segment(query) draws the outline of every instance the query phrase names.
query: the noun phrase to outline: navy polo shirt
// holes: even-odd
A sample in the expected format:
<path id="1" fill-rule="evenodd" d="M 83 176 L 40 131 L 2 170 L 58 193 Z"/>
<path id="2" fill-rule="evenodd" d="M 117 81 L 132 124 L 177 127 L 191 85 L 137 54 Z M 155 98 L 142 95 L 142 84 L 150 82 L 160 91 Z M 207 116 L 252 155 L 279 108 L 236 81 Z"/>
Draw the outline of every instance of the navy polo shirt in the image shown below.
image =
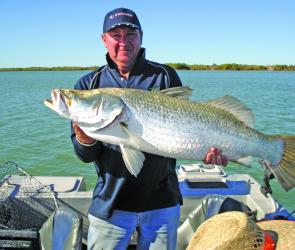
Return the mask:
<path id="1" fill-rule="evenodd" d="M 77 141 L 73 128 L 71 137 L 77 156 L 84 162 L 93 162 L 95 166 L 98 176 L 98 180 L 93 193 L 93 199 L 89 209 L 90 214 L 99 218 L 104 219 L 111 217 L 113 209 L 118 209 L 128 211 L 140 212 L 169 207 L 178 204 L 182 204 L 182 199 L 175 170 L 176 160 L 174 159 L 146 153 L 144 151 L 145 159 L 141 171 L 137 177 L 132 176 L 128 171 L 125 165 L 120 151 L 117 146 L 97 141 L 93 146 L 84 146 Z M 116 69 L 114 64 L 107 53 L 107 64 L 79 79 L 74 88 L 84 90 L 107 87 L 111 87 L 132 88 L 150 90 L 160 90 L 171 87 L 182 86 L 181 81 L 175 70 L 169 66 L 149 61 L 145 57 L 145 49 L 142 48 L 139 54 L 135 64 L 127 79 L 122 78 Z"/>

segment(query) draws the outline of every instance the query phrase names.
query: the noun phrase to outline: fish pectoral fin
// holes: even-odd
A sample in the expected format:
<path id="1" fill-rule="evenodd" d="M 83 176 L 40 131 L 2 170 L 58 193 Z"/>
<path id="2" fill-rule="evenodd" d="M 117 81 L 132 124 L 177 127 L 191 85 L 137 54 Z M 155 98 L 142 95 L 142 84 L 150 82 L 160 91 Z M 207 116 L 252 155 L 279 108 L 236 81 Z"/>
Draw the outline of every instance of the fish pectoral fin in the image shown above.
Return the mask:
<path id="1" fill-rule="evenodd" d="M 229 112 L 233 115 L 239 120 L 243 122 L 248 126 L 250 127 L 254 127 L 255 121 L 255 117 L 252 111 L 243 103 L 238 99 L 235 97 L 227 95 L 227 96 L 222 97 L 215 100 L 208 101 L 203 104 L 205 104 L 213 106 L 220 108 Z"/>
<path id="2" fill-rule="evenodd" d="M 145 158 L 144 154 L 140 151 L 121 144 L 120 147 L 123 159 L 126 166 L 129 172 L 136 177 L 139 173 L 143 165 L 143 160 L 144 162 Z"/>
<path id="3" fill-rule="evenodd" d="M 178 98 L 189 99 L 192 95 L 192 89 L 186 86 L 181 86 L 183 87 L 178 87 L 168 88 L 160 91 L 160 93 L 168 96 Z"/>
<path id="4" fill-rule="evenodd" d="M 245 156 L 247 157 L 243 157 L 235 161 L 236 162 L 250 168 L 252 167 L 252 163 L 253 157 L 249 156 Z"/>

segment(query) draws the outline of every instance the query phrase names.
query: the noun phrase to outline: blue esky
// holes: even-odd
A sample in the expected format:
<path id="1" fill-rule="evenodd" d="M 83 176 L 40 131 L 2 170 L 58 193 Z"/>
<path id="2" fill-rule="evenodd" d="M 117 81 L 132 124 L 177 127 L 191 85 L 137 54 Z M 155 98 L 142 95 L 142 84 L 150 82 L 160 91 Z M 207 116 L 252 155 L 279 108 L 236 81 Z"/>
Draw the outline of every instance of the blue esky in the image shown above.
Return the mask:
<path id="1" fill-rule="evenodd" d="M 100 37 L 102 30 L 102 23 L 106 12 L 118 7 L 125 7 L 133 9 L 140 19 L 144 34 L 143 45 L 147 50 L 147 59 L 164 63 L 172 63 L 183 62 L 189 64 L 213 64 L 232 63 L 268 65 L 279 64 L 295 65 L 295 0 L 289 0 L 222 0 L 195 0 L 171 1 L 151 0 L 147 1 L 131 0 L 125 1 L 115 0 L 0 0 L 0 67 L 58 66 L 88 66 L 104 64 L 106 50 L 102 44 Z"/>

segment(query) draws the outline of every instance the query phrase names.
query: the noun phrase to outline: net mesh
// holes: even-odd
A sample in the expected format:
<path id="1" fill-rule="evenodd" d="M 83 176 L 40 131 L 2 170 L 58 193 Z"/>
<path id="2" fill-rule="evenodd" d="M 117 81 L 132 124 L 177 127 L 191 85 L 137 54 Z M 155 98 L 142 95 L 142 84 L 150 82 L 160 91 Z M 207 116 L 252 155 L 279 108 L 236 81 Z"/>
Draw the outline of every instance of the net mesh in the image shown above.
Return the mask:
<path id="1" fill-rule="evenodd" d="M 0 164 L 0 229 L 27 230 L 38 230 L 51 214 L 58 206 L 58 201 L 55 197 L 54 193 L 49 188 L 45 186 L 19 166 L 15 162 L 10 161 Z"/>

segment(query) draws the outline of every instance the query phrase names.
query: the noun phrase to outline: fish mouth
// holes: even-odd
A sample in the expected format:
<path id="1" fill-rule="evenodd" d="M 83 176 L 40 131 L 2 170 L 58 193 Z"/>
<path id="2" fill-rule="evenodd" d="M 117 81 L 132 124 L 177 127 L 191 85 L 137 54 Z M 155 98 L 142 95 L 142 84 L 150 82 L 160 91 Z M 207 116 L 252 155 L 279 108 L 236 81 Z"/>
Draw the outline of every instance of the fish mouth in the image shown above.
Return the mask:
<path id="1" fill-rule="evenodd" d="M 55 107 L 53 101 L 48 99 L 45 99 L 44 101 L 44 105 L 53 110 L 54 111 L 55 111 Z"/>
<path id="2" fill-rule="evenodd" d="M 52 100 L 46 99 L 44 101 L 44 105 L 56 112 L 60 114 L 68 113 L 69 110 L 67 105 L 66 102 L 65 98 L 63 94 L 59 89 L 56 89 L 51 91 L 51 96 Z"/>

